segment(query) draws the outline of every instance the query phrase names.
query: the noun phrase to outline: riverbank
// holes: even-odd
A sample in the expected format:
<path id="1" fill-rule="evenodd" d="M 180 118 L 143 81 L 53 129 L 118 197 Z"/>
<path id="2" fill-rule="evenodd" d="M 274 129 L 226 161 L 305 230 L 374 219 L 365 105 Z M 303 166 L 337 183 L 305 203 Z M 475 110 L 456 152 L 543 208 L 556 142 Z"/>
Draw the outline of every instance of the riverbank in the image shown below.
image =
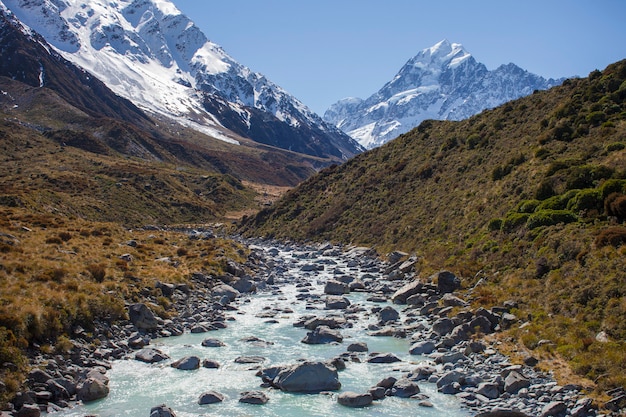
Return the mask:
<path id="1" fill-rule="evenodd" d="M 250 253 L 245 264 L 228 263 L 228 274 L 218 277 L 192 273 L 193 285 L 179 285 L 161 282 L 156 285 L 178 313 L 167 320 L 154 316 L 149 303 L 129 305 L 130 321 L 111 326 L 99 322 L 93 335 L 73 340 L 69 355 L 41 356 L 33 360 L 38 369 L 29 376 L 32 392 L 21 395 L 24 404 L 14 403 L 18 410 L 29 403 L 39 403 L 38 407 L 56 413 L 77 399 L 90 403 L 108 395 L 107 371 L 114 360 L 132 360 L 139 350 L 148 347 L 154 339 L 192 333 L 202 334 L 227 327 L 232 320 L 237 320 L 237 312 L 253 293 L 276 292 L 286 283 L 301 285 L 298 301 L 304 302 L 318 323 L 308 323 L 305 317 L 289 317 L 294 325 L 304 327 L 302 335 L 320 333 L 321 329 L 336 336 L 349 329 L 375 337 L 393 337 L 406 340 L 410 359 L 404 360 L 388 352 L 342 352 L 335 358 L 333 367 L 340 368 L 339 359 L 348 369 L 351 363 L 396 362 L 394 373 L 380 378 L 381 386 L 377 383 L 361 394 L 371 395 L 382 408 L 386 399 L 401 387 L 427 386 L 440 393 L 458 398 L 469 416 L 499 410 L 515 410 L 530 416 L 570 415 L 591 416 L 596 415 L 590 401 L 582 396 L 578 386 L 558 386 L 551 377 L 537 370 L 532 357 L 523 365 L 514 365 L 494 347 L 480 342 L 480 336 L 499 331 L 502 327 L 524 325 L 519 319 L 511 314 L 515 301 L 488 309 L 472 310 L 465 301 L 453 295 L 462 283 L 451 273 L 441 273 L 422 281 L 416 281 L 411 258 L 395 253 L 384 263 L 365 248 L 356 248 L 346 251 L 329 245 L 303 247 L 272 242 L 250 241 Z M 351 294 L 366 295 L 369 301 L 382 306 L 366 308 L 350 303 Z M 427 407 L 429 400 L 416 392 L 408 397 L 418 396 L 414 406 Z M 272 315 L 288 314 L 283 310 L 275 311 L 269 305 L 265 319 L 273 321 Z M 348 345 L 335 339 L 331 340 L 342 349 Z"/>

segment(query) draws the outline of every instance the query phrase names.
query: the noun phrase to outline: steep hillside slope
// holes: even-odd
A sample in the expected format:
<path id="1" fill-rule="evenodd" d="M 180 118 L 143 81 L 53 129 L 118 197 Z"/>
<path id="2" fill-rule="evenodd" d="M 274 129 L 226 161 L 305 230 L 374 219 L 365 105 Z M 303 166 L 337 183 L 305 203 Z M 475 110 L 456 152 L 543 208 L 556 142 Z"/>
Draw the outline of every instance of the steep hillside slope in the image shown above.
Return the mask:
<path id="1" fill-rule="evenodd" d="M 426 119 L 447 120 L 462 120 L 482 111 L 529 94 L 538 89 L 542 90 L 560 84 L 563 80 L 546 79 L 526 71 L 512 63 L 502 65 L 491 71 L 481 64 L 459 44 L 444 40 L 420 52 L 406 63 L 395 76 L 378 91 L 365 100 L 354 98 L 341 100 L 330 107 L 324 114 L 324 120 L 334 124 L 357 140 L 368 149 L 378 146 L 410 130 Z"/>
<path id="2" fill-rule="evenodd" d="M 0 143 L 2 149 L 0 167 L 2 204 L 26 206 L 35 211 L 55 211 L 96 220 L 112 220 L 135 224 L 207 221 L 222 218 L 227 212 L 253 210 L 256 206 L 253 190 L 243 186 L 242 181 L 254 183 L 256 188 L 263 186 L 293 186 L 332 161 L 267 146 L 239 137 L 239 145 L 230 144 L 169 121 L 153 119 L 127 100 L 114 94 L 104 83 L 66 60 L 56 52 L 38 35 L 25 33 L 18 22 L 0 11 L 0 44 L 3 50 L 0 65 Z"/>
<path id="3" fill-rule="evenodd" d="M 242 222 L 244 233 L 282 238 L 329 240 L 376 247 L 381 254 L 394 248 L 418 254 L 423 275 L 445 266 L 462 275 L 467 289 L 484 277 L 474 295 L 476 303 L 491 304 L 512 298 L 520 302 L 519 317 L 529 317 L 529 325 L 512 333 L 527 347 L 547 355 L 557 352 L 569 360 L 575 370 L 605 387 L 626 384 L 626 227 L 622 224 L 626 219 L 626 60 L 590 74 L 588 78 L 567 80 L 563 85 L 519 99 L 460 122 L 427 120 L 410 132 L 381 147 L 358 156 L 343 165 L 330 167 L 297 187 L 275 205 Z M 543 338 L 555 344 L 539 343 Z"/>

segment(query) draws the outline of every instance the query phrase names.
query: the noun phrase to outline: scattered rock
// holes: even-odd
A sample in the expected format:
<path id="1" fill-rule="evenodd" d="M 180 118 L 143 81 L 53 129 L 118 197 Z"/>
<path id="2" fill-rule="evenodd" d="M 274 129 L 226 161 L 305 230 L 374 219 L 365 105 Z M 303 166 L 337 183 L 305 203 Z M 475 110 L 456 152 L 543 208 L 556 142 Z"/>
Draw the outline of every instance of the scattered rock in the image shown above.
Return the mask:
<path id="1" fill-rule="evenodd" d="M 347 351 L 350 352 L 366 352 L 368 351 L 368 347 L 366 343 L 364 342 L 357 342 L 351 344 L 347 347 Z"/>
<path id="2" fill-rule="evenodd" d="M 81 384 L 77 388 L 77 399 L 86 402 L 94 401 L 99 399 L 107 397 L 109 393 L 109 388 L 107 384 L 100 379 L 92 378 L 88 378 Z"/>
<path id="3" fill-rule="evenodd" d="M 373 401 L 373 397 L 371 393 L 358 394 L 358 393 L 348 391 L 340 394 L 337 399 L 338 403 L 344 406 L 356 408 L 365 407 L 371 405 Z"/>
<path id="4" fill-rule="evenodd" d="M 221 341 L 218 339 L 210 338 L 206 338 L 208 339 L 202 340 L 204 341 L 200 344 L 204 347 L 221 347 L 226 345 Z"/>
<path id="5" fill-rule="evenodd" d="M 391 389 L 391 395 L 404 398 L 408 398 L 416 394 L 420 393 L 420 389 L 417 383 L 406 378 L 402 378 L 395 382 L 395 383 Z"/>
<path id="6" fill-rule="evenodd" d="M 560 401 L 555 401 L 549 403 L 542 408 L 541 417 L 557 417 L 564 416 L 567 411 L 567 407 L 566 404 Z"/>
<path id="7" fill-rule="evenodd" d="M 393 294 L 391 298 L 393 303 L 398 304 L 405 304 L 408 298 L 414 295 L 421 293 L 424 287 L 422 283 L 416 280 L 406 285 L 399 289 Z"/>
<path id="8" fill-rule="evenodd" d="M 422 341 L 414 343 L 410 348 L 409 353 L 412 355 L 423 355 L 432 353 L 436 348 L 436 346 L 434 342 L 428 340 L 426 341 Z"/>
<path id="9" fill-rule="evenodd" d="M 220 402 L 223 402 L 224 398 L 225 398 L 224 395 L 219 393 L 215 391 L 208 391 L 200 395 L 198 402 L 199 405 L 203 405 L 212 404 Z"/>
<path id="10" fill-rule="evenodd" d="M 324 293 L 330 295 L 338 295 L 349 294 L 350 290 L 348 285 L 342 282 L 335 280 L 330 280 L 326 282 L 324 289 Z"/>
<path id="11" fill-rule="evenodd" d="M 260 405 L 265 404 L 270 400 L 267 395 L 260 391 L 248 391 L 242 393 L 240 398 L 238 402 L 244 403 Z"/>
<path id="12" fill-rule="evenodd" d="M 143 362 L 150 363 L 154 363 L 169 359 L 167 355 L 157 349 L 151 348 L 145 348 L 140 350 L 135 353 L 135 359 Z"/>
<path id="13" fill-rule="evenodd" d="M 451 293 L 455 291 L 461 287 L 461 280 L 452 273 L 453 272 L 443 270 L 432 275 L 429 279 L 429 281 L 437 281 L 437 287 L 438 291 L 442 294 Z"/>
<path id="14" fill-rule="evenodd" d="M 176 417 L 176 415 L 172 409 L 168 407 L 164 404 L 163 404 L 156 407 L 153 407 L 150 412 L 150 417 Z"/>
<path id="15" fill-rule="evenodd" d="M 169 366 L 181 370 L 192 370 L 199 369 L 200 365 L 200 358 L 196 356 L 189 356 L 180 359 L 174 362 Z"/>
<path id="16" fill-rule="evenodd" d="M 335 296 L 327 296 L 326 299 L 325 304 L 325 308 L 329 310 L 337 310 L 346 309 L 351 304 L 349 300 L 345 297 Z"/>
<path id="17" fill-rule="evenodd" d="M 234 360 L 235 363 L 242 364 L 258 364 L 263 362 L 267 359 L 261 356 L 240 356 Z"/>
<path id="18" fill-rule="evenodd" d="M 338 330 L 331 329 L 327 326 L 319 326 L 309 333 L 308 331 L 306 335 L 301 341 L 302 343 L 309 344 L 325 344 L 337 342 L 338 343 L 342 343 L 343 338 Z"/>
<path id="19" fill-rule="evenodd" d="M 328 365 L 322 362 L 304 362 L 299 364 L 282 369 L 273 380 L 273 384 L 278 388 L 287 392 L 295 392 L 314 393 L 324 391 L 334 391 L 340 389 L 341 385 L 336 368 Z"/>
<path id="20" fill-rule="evenodd" d="M 40 407 L 35 404 L 24 404 L 17 413 L 17 417 L 40 417 L 41 413 Z"/>
<path id="21" fill-rule="evenodd" d="M 220 366 L 219 362 L 215 361 L 217 360 L 208 359 L 204 359 L 202 363 L 202 365 L 204 368 L 213 369 L 218 369 Z"/>
<path id="22" fill-rule="evenodd" d="M 520 389 L 530 387 L 530 381 L 518 372 L 513 371 L 508 374 L 505 379 L 504 386 L 504 390 L 508 393 L 513 394 L 517 393 Z"/>
<path id="23" fill-rule="evenodd" d="M 378 317 L 380 322 L 384 324 L 385 323 L 389 322 L 396 321 L 398 320 L 400 316 L 398 311 L 393 308 L 389 306 L 382 308 L 378 313 Z"/>
<path id="24" fill-rule="evenodd" d="M 213 295 L 220 299 L 222 299 L 229 303 L 235 300 L 240 294 L 240 292 L 232 287 L 226 284 L 219 284 L 212 288 Z"/>
<path id="25" fill-rule="evenodd" d="M 137 303 L 129 306 L 129 319 L 137 329 L 142 330 L 156 330 L 158 327 L 158 322 L 156 317 L 153 312 L 146 304 L 141 303 Z"/>
<path id="26" fill-rule="evenodd" d="M 390 363 L 399 362 L 402 360 L 401 359 L 397 357 L 397 356 L 391 353 L 376 353 L 371 356 L 368 360 L 369 363 Z"/>

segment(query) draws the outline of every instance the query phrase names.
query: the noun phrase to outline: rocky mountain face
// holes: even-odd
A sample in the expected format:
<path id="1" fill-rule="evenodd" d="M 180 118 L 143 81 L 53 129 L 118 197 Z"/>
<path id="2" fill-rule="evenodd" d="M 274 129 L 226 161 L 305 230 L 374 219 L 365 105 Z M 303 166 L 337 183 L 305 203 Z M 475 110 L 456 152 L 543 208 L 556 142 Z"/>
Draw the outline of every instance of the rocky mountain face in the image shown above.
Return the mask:
<path id="1" fill-rule="evenodd" d="M 207 39 L 200 29 L 168 0 L 122 0 L 117 2 L 69 0 L 1 0 L 0 8 L 13 15 L 29 28 L 38 33 L 62 56 L 101 80 L 117 94 L 129 100 L 141 109 L 231 143 L 238 143 L 238 136 L 247 137 L 258 142 L 320 157 L 344 160 L 364 150 L 359 144 L 333 125 L 329 124 L 280 87 L 231 58 L 222 48 Z"/>
<path id="2" fill-rule="evenodd" d="M 354 138 L 366 148 L 374 148 L 412 129 L 426 119 L 449 120 L 461 120 L 514 99 L 560 84 L 563 80 L 546 79 L 528 72 L 511 63 L 490 71 L 482 64 L 476 61 L 461 45 L 444 40 L 430 48 L 425 49 L 409 60 L 391 81 L 367 99 L 351 98 L 344 99 L 332 105 L 324 114 L 324 120 L 335 125 Z"/>

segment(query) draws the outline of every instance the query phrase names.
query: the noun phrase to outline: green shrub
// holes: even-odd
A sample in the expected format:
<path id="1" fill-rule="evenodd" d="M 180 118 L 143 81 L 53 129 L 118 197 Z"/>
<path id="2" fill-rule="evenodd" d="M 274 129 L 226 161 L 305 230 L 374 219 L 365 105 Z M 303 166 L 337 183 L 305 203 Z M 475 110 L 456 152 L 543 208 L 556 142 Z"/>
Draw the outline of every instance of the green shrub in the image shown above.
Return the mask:
<path id="1" fill-rule="evenodd" d="M 517 212 L 522 213 L 533 213 L 536 209 L 541 203 L 539 200 L 532 199 L 534 200 L 524 200 L 520 202 L 517 206 Z"/>
<path id="2" fill-rule="evenodd" d="M 607 145 L 606 146 L 606 151 L 609 152 L 621 151 L 622 149 L 626 148 L 626 143 L 622 142 L 616 142 L 614 143 L 610 143 Z"/>
<path id="3" fill-rule="evenodd" d="M 567 209 L 576 212 L 583 210 L 596 210 L 600 213 L 603 209 L 603 201 L 602 196 L 600 191 L 595 189 L 585 189 L 577 192 L 575 196 L 568 201 L 567 205 Z"/>
<path id="4" fill-rule="evenodd" d="M 552 182 L 548 179 L 546 179 L 542 181 L 542 182 L 535 193 L 535 198 L 538 200 L 545 200 L 550 198 L 554 196 L 555 195 L 555 191 L 553 187 Z"/>
<path id="5" fill-rule="evenodd" d="M 513 213 L 508 213 L 506 217 L 502 223 L 502 230 L 508 232 L 512 231 L 526 223 L 529 217 L 529 213 L 521 213 L 511 212 Z"/>
<path id="6" fill-rule="evenodd" d="M 594 126 L 598 126 L 599 125 L 606 120 L 606 115 L 604 112 L 600 111 L 594 111 L 596 112 L 589 113 L 585 118 L 587 122 Z"/>
<path id="7" fill-rule="evenodd" d="M 563 210 L 567 209 L 568 202 L 577 194 L 579 190 L 572 190 L 560 195 L 556 195 L 547 199 L 543 201 L 536 207 L 535 211 L 544 210 Z"/>
<path id="8" fill-rule="evenodd" d="M 615 193 L 622 193 L 626 192 L 626 179 L 608 179 L 599 188 L 603 199 L 606 199 L 610 194 Z"/>
<path id="9" fill-rule="evenodd" d="M 571 211 L 565 210 L 540 210 L 528 216 L 527 223 L 527 228 L 532 229 L 543 226 L 550 226 L 555 225 L 561 223 L 571 223 L 577 221 L 577 217 Z"/>
<path id="10" fill-rule="evenodd" d="M 476 133 L 472 133 L 467 139 L 467 143 L 468 149 L 473 149 L 481 142 L 482 138 Z"/>
<path id="11" fill-rule="evenodd" d="M 572 167 L 569 171 L 566 180 L 566 187 L 568 190 L 577 189 L 591 188 L 596 186 L 596 182 L 605 179 L 611 178 L 614 173 L 614 169 L 600 165 L 583 165 L 581 166 Z"/>
<path id="12" fill-rule="evenodd" d="M 548 156 L 550 155 L 550 151 L 546 148 L 541 147 L 535 151 L 535 157 L 539 159 L 544 159 Z"/>
<path id="13" fill-rule="evenodd" d="M 496 231 L 501 230 L 503 222 L 503 220 L 498 218 L 494 219 L 491 219 L 489 222 L 487 227 L 489 231 Z"/>

